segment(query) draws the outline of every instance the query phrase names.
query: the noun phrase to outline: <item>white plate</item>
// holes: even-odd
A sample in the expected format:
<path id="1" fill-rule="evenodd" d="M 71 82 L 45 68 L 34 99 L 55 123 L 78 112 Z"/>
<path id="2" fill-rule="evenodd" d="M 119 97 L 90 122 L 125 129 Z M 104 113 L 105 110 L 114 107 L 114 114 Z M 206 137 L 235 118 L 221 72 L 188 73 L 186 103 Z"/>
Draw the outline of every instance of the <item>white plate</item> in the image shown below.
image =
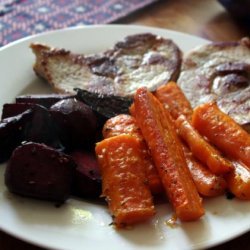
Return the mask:
<path id="1" fill-rule="evenodd" d="M 72 199 L 58 209 L 51 203 L 22 198 L 11 194 L 7 191 L 3 181 L 4 165 L 0 170 L 0 228 L 5 231 L 17 237 L 38 245 L 54 249 L 70 249 L 74 250 L 91 249 L 98 249 L 107 250 L 112 249 L 127 250 L 152 249 L 156 250 L 175 249 L 198 249 L 212 246 L 221 243 L 248 231 L 250 227 L 250 202 L 243 202 L 236 199 L 228 200 L 224 197 L 209 199 L 205 200 L 206 215 L 200 221 L 189 223 L 183 223 L 174 228 L 169 227 L 164 223 L 172 216 L 172 211 L 169 205 L 165 204 L 157 206 L 157 214 L 151 222 L 139 225 L 130 230 L 116 230 L 109 225 L 111 219 L 106 206 L 80 200 Z M 117 41 L 130 34 L 145 32 L 151 32 L 174 40 L 184 52 L 196 46 L 207 43 L 206 40 L 185 34 L 167 30 L 146 27 L 134 26 L 111 25 L 109 26 L 91 26 L 84 28 L 75 28 L 52 32 L 26 38 L 11 44 L 0 49 L 1 88 L 0 95 L 0 107 L 3 103 L 13 101 L 15 96 L 24 93 L 46 93 L 50 92 L 49 86 L 38 80 L 32 69 L 34 57 L 29 48 L 29 44 L 34 41 L 43 42 L 53 46 L 66 48 L 76 52 L 88 53 L 101 51 L 110 47 Z"/>

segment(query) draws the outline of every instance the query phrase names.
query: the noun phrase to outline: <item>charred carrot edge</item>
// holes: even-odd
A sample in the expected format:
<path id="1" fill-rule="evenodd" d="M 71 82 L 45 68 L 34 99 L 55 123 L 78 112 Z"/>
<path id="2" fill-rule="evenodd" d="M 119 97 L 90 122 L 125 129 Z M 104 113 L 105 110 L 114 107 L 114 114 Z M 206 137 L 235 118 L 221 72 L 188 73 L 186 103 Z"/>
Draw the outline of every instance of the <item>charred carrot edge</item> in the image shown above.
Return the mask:
<path id="1" fill-rule="evenodd" d="M 227 175 L 226 174 L 225 178 L 227 182 L 228 188 L 230 191 L 232 193 L 238 198 L 242 200 L 250 200 L 250 169 L 246 166 L 243 164 L 239 162 L 233 161 L 235 169 Z"/>
<path id="2" fill-rule="evenodd" d="M 139 146 L 143 156 L 143 163 L 151 192 L 154 194 L 158 194 L 163 192 L 163 189 L 160 177 L 154 164 L 148 148 L 142 135 L 140 129 L 136 124 L 135 118 L 129 115 L 125 114 L 120 114 L 107 120 L 103 128 L 103 134 L 104 138 L 107 138 L 122 134 L 129 134 L 136 137 L 140 142 Z"/>
<path id="3" fill-rule="evenodd" d="M 215 103 L 209 103 L 198 106 L 194 111 L 192 122 L 193 126 L 203 135 L 207 137 L 209 141 L 213 144 L 226 155 L 238 161 L 243 162 L 246 166 L 250 168 L 250 135 L 239 125 L 230 117 L 219 109 Z"/>
<path id="4" fill-rule="evenodd" d="M 215 175 L 193 156 L 189 149 L 181 139 L 180 143 L 181 142 L 187 165 L 191 174 L 197 189 L 200 195 L 208 197 L 212 197 L 220 195 L 224 193 L 226 189 L 226 182 L 224 178 L 220 176 Z M 178 115 L 184 114 L 187 120 L 191 120 L 192 113 L 192 109 L 190 104 L 181 90 L 174 82 L 171 82 L 166 85 L 157 89 L 155 95 L 163 104 L 165 108 L 169 110 L 174 122 Z"/>
<path id="5" fill-rule="evenodd" d="M 202 196 L 211 197 L 217 196 L 223 194 L 226 189 L 226 182 L 224 178 L 220 176 L 215 175 L 193 156 L 189 149 L 181 139 L 181 142 L 187 165 L 192 176 L 195 184 L 198 191 Z M 189 102 L 182 91 L 175 82 L 169 82 L 168 84 L 160 87 L 156 90 L 155 95 L 162 103 L 166 109 L 168 109 L 173 119 L 174 120 L 183 114 L 187 120 L 191 121 L 192 114 L 193 110 Z"/>
<path id="6" fill-rule="evenodd" d="M 173 118 L 176 119 L 182 114 L 186 116 L 188 120 L 192 121 L 191 120 L 193 111 L 190 103 L 178 85 L 174 82 L 170 82 L 165 85 L 160 86 L 154 93 L 158 100 L 165 106 L 167 106 L 170 113 Z"/>
<path id="7" fill-rule="evenodd" d="M 155 214 L 154 204 L 153 206 L 152 196 L 146 181 L 146 177 L 143 166 L 141 153 L 138 146 L 139 142 L 134 136 L 122 134 L 124 135 L 115 136 L 104 140 L 96 144 L 96 155 L 101 168 L 102 178 L 102 190 L 103 196 L 105 196 L 114 219 L 114 224 L 119 228 L 139 222 L 147 220 Z"/>
<path id="8" fill-rule="evenodd" d="M 213 197 L 221 195 L 221 194 L 225 193 L 227 186 L 227 184 L 225 180 L 222 176 L 218 176 L 214 174 L 197 160 L 195 159 L 190 151 L 187 147 L 183 145 L 183 149 L 187 164 L 194 181 L 195 184 L 199 193 L 203 196 L 208 197 Z"/>
<path id="9" fill-rule="evenodd" d="M 227 173 L 233 170 L 233 166 L 230 161 L 223 157 L 219 151 L 212 146 L 199 134 L 197 130 L 195 130 L 185 117 L 186 116 L 181 115 L 176 121 L 175 123 L 178 130 L 178 133 L 183 140 L 187 143 L 190 149 L 194 156 L 207 166 L 211 171 L 213 173 L 218 175 Z"/>
<path id="10" fill-rule="evenodd" d="M 202 205 L 202 200 L 199 195 L 188 169 L 180 143 L 179 139 L 175 131 L 174 124 L 171 123 L 170 114 L 166 111 L 161 103 L 145 88 L 139 88 L 136 93 L 134 99 L 136 120 L 150 149 L 152 157 L 157 168 L 165 190 L 178 218 L 183 221 L 191 221 L 200 218 L 204 213 L 204 209 Z"/>

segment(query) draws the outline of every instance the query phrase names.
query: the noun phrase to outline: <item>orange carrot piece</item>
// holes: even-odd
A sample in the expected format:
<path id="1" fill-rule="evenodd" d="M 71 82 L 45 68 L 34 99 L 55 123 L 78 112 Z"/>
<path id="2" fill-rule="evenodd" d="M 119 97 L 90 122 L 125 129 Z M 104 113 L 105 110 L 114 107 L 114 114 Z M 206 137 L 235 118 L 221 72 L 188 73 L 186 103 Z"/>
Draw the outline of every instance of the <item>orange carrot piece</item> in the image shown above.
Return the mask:
<path id="1" fill-rule="evenodd" d="M 141 151 L 143 155 L 143 163 L 151 192 L 154 194 L 158 194 L 162 192 L 163 190 L 162 183 L 156 168 L 154 165 L 152 158 L 149 152 L 149 150 L 141 133 L 140 129 L 136 124 L 135 118 L 129 115 L 125 114 L 120 114 L 107 120 L 103 128 L 103 134 L 104 138 L 107 138 L 122 134 L 129 134 L 136 137 L 140 142 L 139 146 Z"/>
<path id="2" fill-rule="evenodd" d="M 225 178 L 227 182 L 228 186 L 228 188 L 230 191 L 232 193 L 238 198 L 242 200 L 250 200 L 250 169 L 242 163 L 234 161 L 234 167 L 235 167 L 234 171 L 230 172 Z"/>
<path id="3" fill-rule="evenodd" d="M 219 109 L 215 103 L 209 103 L 198 106 L 194 111 L 192 122 L 194 127 L 203 135 L 207 137 L 209 141 L 213 144 L 226 155 L 234 159 L 243 163 L 250 168 L 250 135 L 239 125 L 230 117 L 224 113 Z"/>
<path id="4" fill-rule="evenodd" d="M 190 149 L 186 147 L 182 140 L 181 142 L 186 160 L 190 172 L 193 178 L 195 184 L 198 191 L 202 196 L 211 197 L 217 196 L 223 194 L 226 188 L 226 182 L 224 178 L 220 176 L 215 175 L 200 162 L 196 160 L 190 151 Z M 187 99 L 182 91 L 179 87 L 175 82 L 169 82 L 169 83 L 158 88 L 154 94 L 160 101 L 164 106 L 170 113 L 173 119 L 176 120 L 180 115 L 184 115 L 188 121 L 191 121 L 193 111 L 190 103 Z"/>
<path id="5" fill-rule="evenodd" d="M 129 114 L 130 112 L 131 116 L 135 117 L 135 108 L 134 103 L 132 103 L 129 109 Z"/>
<path id="6" fill-rule="evenodd" d="M 121 114 L 107 120 L 104 125 L 102 132 L 104 138 L 107 138 L 122 134 L 129 134 L 133 135 L 138 138 L 138 139 L 143 140 L 143 138 L 140 129 L 136 124 L 135 118 L 132 117 L 132 116 L 125 114 Z"/>
<path id="7" fill-rule="evenodd" d="M 186 115 L 187 119 L 191 121 L 193 111 L 190 103 L 178 85 L 174 82 L 170 82 L 165 85 L 160 86 L 155 92 L 155 95 L 165 107 L 167 107 L 171 115 L 174 119 L 177 119 L 181 114 Z"/>
<path id="8" fill-rule="evenodd" d="M 104 140 L 96 144 L 96 155 L 101 168 L 102 178 L 102 192 L 108 202 L 109 208 L 114 218 L 114 224 L 119 228 L 139 222 L 147 220 L 152 217 L 155 213 L 152 196 L 146 181 L 146 177 L 143 165 L 141 152 L 138 145 L 139 143 L 138 139 L 130 135 L 124 135 L 115 136 Z"/>
<path id="9" fill-rule="evenodd" d="M 223 157 L 220 152 L 208 143 L 192 126 L 185 117 L 184 115 L 181 115 L 176 121 L 175 123 L 178 130 L 178 133 L 183 140 L 187 143 L 190 149 L 194 156 L 207 166 L 211 171 L 213 173 L 217 175 L 224 174 L 229 172 L 233 170 L 233 166 L 230 161 Z"/>
<path id="10" fill-rule="evenodd" d="M 139 88 L 136 93 L 134 98 L 136 121 L 139 126 L 146 141 L 150 149 L 152 157 L 157 168 L 165 190 L 178 218 L 183 221 L 191 221 L 200 218 L 204 213 L 204 209 L 202 205 L 202 200 L 198 193 L 187 166 L 181 146 L 180 142 L 175 130 L 174 125 L 171 121 L 170 114 L 166 112 L 162 104 L 145 88 Z"/>
<path id="11" fill-rule="evenodd" d="M 183 149 L 187 164 L 194 181 L 195 184 L 199 193 L 203 196 L 209 197 L 213 197 L 218 196 L 224 193 L 227 187 L 226 181 L 223 177 L 215 175 L 208 169 L 202 165 L 199 161 L 195 159 L 190 151 L 187 147 L 183 145 Z"/>

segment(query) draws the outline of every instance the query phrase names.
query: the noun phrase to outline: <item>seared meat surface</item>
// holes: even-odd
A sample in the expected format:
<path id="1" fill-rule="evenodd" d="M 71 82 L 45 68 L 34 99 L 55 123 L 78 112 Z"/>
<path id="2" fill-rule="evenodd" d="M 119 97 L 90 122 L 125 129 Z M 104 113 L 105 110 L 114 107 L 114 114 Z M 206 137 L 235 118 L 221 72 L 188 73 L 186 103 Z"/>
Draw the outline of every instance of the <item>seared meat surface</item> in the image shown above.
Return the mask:
<path id="1" fill-rule="evenodd" d="M 178 83 L 190 101 L 192 106 L 195 107 L 200 104 L 209 101 L 215 101 L 221 110 L 230 115 L 235 121 L 244 126 L 250 132 L 250 39 L 244 38 L 238 42 L 223 42 L 211 43 L 197 48 L 189 52 L 184 58 L 182 67 L 182 71 L 178 80 Z"/>
<path id="2" fill-rule="evenodd" d="M 122 41 L 115 44 L 113 48 L 102 53 L 88 56 L 76 54 L 70 52 L 63 49 L 57 49 L 41 44 L 32 44 L 31 47 L 36 56 L 36 62 L 34 66 L 35 72 L 50 83 L 54 87 L 57 92 L 70 93 L 74 93 L 74 88 L 80 88 L 94 93 L 127 97 L 131 97 L 139 87 L 146 86 L 149 90 L 153 91 L 159 86 L 166 83 L 171 80 L 177 80 L 180 71 L 182 55 L 181 51 L 172 40 L 162 38 L 149 33 L 128 36 Z"/>

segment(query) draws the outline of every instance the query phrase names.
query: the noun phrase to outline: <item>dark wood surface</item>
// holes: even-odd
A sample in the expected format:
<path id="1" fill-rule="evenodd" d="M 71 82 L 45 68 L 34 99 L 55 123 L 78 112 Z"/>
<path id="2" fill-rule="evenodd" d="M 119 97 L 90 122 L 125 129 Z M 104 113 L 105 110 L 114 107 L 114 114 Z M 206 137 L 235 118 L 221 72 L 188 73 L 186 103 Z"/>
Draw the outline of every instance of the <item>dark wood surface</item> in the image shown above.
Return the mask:
<path id="1" fill-rule="evenodd" d="M 250 36 L 250 28 L 243 24 L 235 21 L 216 0 L 162 0 L 117 22 L 117 23 L 128 24 L 134 24 L 151 26 L 175 30 L 191 34 L 211 40 L 216 41 L 222 41 L 237 40 L 245 36 Z M 0 250 L 43 250 L 45 249 L 30 244 L 15 238 L 5 233 L 0 231 Z M 214 250 L 231 250 L 240 249 L 245 250 L 250 249 L 250 232 L 228 242 L 212 248 Z"/>

